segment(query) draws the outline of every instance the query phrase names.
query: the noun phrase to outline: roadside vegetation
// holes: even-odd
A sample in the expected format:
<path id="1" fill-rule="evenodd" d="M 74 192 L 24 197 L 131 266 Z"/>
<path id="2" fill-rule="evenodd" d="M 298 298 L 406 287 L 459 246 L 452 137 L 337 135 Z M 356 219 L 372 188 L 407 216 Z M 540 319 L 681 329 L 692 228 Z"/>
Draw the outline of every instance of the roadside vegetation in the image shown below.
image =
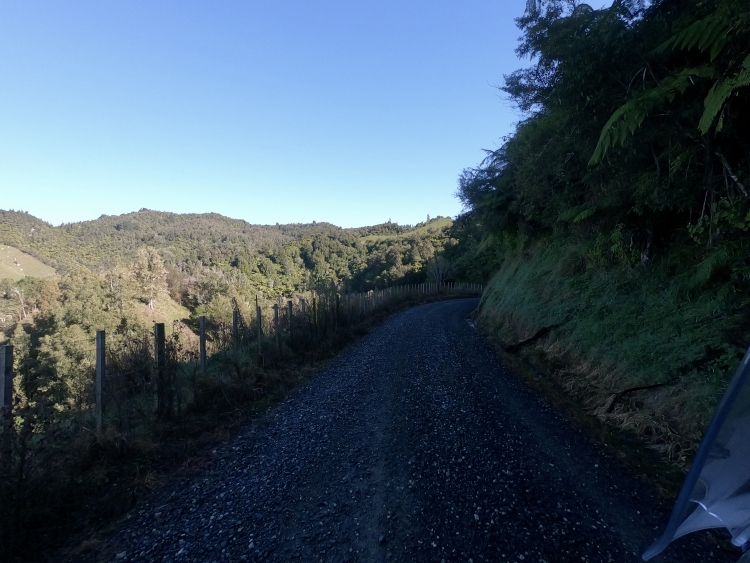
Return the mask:
<path id="1" fill-rule="evenodd" d="M 517 54 L 533 58 L 531 66 L 506 76 L 502 89 L 523 115 L 514 133 L 476 168 L 466 169 L 460 177 L 458 195 L 466 209 L 452 227 L 459 242 L 454 268 L 490 281 L 482 302 L 482 323 L 509 350 L 531 360 L 590 413 L 642 440 L 678 467 L 687 467 L 721 394 L 750 341 L 750 128 L 750 4 L 739 0 L 617 0 L 608 8 L 596 10 L 584 3 L 555 0 L 529 0 L 525 15 L 517 20 L 523 36 Z"/>
<path id="2" fill-rule="evenodd" d="M 448 280 L 449 264 L 440 254 L 450 243 L 450 220 L 439 218 L 414 228 L 390 224 L 346 231 L 329 225 L 257 227 L 215 215 L 181 216 L 148 211 L 76 225 L 52 227 L 24 213 L 0 211 L 1 250 L 18 263 L 37 266 L 0 280 L 0 344 L 13 344 L 15 377 L 10 457 L 0 451 L 0 559 L 10 560 L 34 558 L 50 552 L 77 529 L 101 526 L 128 508 L 170 472 L 199 470 L 207 459 L 206 449 L 304 381 L 338 350 L 398 309 L 448 295 L 398 291 L 371 294 L 372 290 Z M 98 432 L 94 407 L 95 331 L 106 330 L 105 412 L 103 430 Z M 166 324 L 165 365 L 169 379 L 165 406 L 159 408 L 153 323 Z M 284 322 L 287 300 L 294 301 L 295 319 L 292 334 L 284 323 L 280 340 L 271 334 L 273 315 L 271 305 L 280 303 Z M 205 373 L 198 360 L 198 318 L 206 317 L 208 358 Z M 353 309 L 345 297 L 355 288 L 365 291 L 362 308 Z M 255 304 L 263 309 L 263 347 L 258 350 Z M 231 331 L 233 311 L 238 311 L 241 336 L 235 347 Z M 300 298 L 307 299 L 307 317 L 300 318 Z M 377 240 L 361 240 L 375 233 Z M 86 543 L 70 548 L 86 550 Z"/>

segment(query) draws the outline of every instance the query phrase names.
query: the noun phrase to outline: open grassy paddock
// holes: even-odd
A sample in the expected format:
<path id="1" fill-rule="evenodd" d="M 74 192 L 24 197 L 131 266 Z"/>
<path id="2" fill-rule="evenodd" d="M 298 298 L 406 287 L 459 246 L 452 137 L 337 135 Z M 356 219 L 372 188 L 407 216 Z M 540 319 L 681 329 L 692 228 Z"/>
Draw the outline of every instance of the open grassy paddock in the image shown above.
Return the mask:
<path id="1" fill-rule="evenodd" d="M 28 254 L 11 246 L 5 245 L 0 245 L 0 279 L 7 278 L 14 280 L 19 280 L 26 276 L 41 278 L 51 277 L 57 274 L 54 268 L 50 267 Z"/>

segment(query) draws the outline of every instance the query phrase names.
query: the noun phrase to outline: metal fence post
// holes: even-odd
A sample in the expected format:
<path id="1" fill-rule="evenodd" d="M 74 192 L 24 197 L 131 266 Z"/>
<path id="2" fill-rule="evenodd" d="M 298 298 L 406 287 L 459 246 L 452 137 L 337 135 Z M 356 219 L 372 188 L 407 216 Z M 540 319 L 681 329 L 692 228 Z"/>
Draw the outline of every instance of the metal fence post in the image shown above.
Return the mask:
<path id="1" fill-rule="evenodd" d="M 288 324 L 289 336 L 290 342 L 292 339 L 292 331 L 293 309 L 293 302 L 290 300 L 288 300 L 287 307 Z"/>
<path id="2" fill-rule="evenodd" d="M 261 309 L 259 305 L 257 305 L 257 297 L 256 300 L 256 321 L 257 327 L 258 349 L 258 359 L 259 365 L 263 366 L 262 338 L 262 320 Z"/>
<path id="3" fill-rule="evenodd" d="M 105 330 L 96 330 L 96 377 L 95 381 L 96 405 L 96 420 L 97 432 L 101 432 L 103 427 L 104 405 L 104 381 L 106 369 L 105 348 Z"/>
<path id="4" fill-rule="evenodd" d="M 2 345 L 0 348 L 0 376 L 2 379 L 0 382 L 0 407 L 5 408 L 12 406 L 13 372 L 13 345 Z"/>

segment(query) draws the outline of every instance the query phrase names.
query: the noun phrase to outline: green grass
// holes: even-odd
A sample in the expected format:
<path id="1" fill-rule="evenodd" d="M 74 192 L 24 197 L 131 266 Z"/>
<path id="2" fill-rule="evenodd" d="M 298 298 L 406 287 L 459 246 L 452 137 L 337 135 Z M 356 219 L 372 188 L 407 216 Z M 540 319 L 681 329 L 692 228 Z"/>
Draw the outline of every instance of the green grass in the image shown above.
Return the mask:
<path id="1" fill-rule="evenodd" d="M 440 218 L 421 225 L 411 230 L 395 235 L 371 235 L 363 237 L 360 240 L 366 243 L 369 242 L 379 242 L 389 240 L 398 240 L 408 238 L 417 235 L 425 235 L 432 232 L 437 232 L 452 225 L 452 220 L 449 218 Z"/>
<path id="2" fill-rule="evenodd" d="M 139 302 L 135 304 L 135 310 L 138 317 L 142 320 L 143 324 L 149 326 L 155 323 L 165 323 L 165 330 L 168 334 L 172 332 L 172 323 L 175 321 L 187 322 L 190 318 L 190 311 L 186 308 L 168 297 L 157 299 L 154 309 L 149 309 L 147 304 Z"/>
<path id="3" fill-rule="evenodd" d="M 0 245 L 0 278 L 9 278 L 13 280 L 19 280 L 26 276 L 40 278 L 52 277 L 56 275 L 55 270 L 28 254 L 11 246 L 4 245 Z"/>
<path id="4" fill-rule="evenodd" d="M 689 290 L 682 278 L 668 272 L 666 266 L 587 268 L 585 250 L 573 243 L 539 245 L 528 257 L 508 257 L 489 285 L 482 302 L 482 321 L 503 343 L 512 344 L 529 337 L 542 327 L 561 324 L 559 328 L 522 352 L 527 358 L 541 367 L 590 413 L 622 430 L 633 433 L 674 463 L 684 466 L 696 447 L 715 407 L 744 351 L 735 341 L 742 340 L 742 319 L 713 287 L 701 291 Z M 660 389 L 630 393 L 607 413 L 613 395 L 626 389 L 659 383 L 668 384 Z"/>

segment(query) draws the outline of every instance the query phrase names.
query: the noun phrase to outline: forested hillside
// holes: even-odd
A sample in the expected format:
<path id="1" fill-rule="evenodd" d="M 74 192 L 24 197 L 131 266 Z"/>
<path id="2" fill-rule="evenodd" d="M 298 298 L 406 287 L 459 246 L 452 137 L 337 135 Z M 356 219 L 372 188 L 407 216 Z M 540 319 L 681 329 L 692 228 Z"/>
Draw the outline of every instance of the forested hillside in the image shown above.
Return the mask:
<path id="1" fill-rule="evenodd" d="M 691 451 L 750 338 L 750 88 L 750 4 L 744 0 L 616 0 L 610 8 L 596 10 L 584 3 L 558 0 L 529 0 L 526 13 L 516 21 L 522 33 L 518 54 L 530 58 L 533 64 L 506 77 L 502 90 L 523 115 L 514 133 L 477 167 L 463 170 L 457 192 L 466 209 L 455 225 L 470 235 L 461 242 L 469 252 L 457 264 L 494 279 L 483 303 L 484 316 L 506 342 L 516 342 L 543 327 L 553 327 L 549 335 L 533 344 L 531 353 L 554 368 L 557 380 L 595 413 L 641 435 L 678 462 Z M 655 386 L 647 390 L 628 392 L 636 386 Z"/>
<path id="2" fill-rule="evenodd" d="M 122 216 L 103 216 L 96 220 L 54 227 L 26 213 L 0 210 L 0 242 L 28 253 L 55 268 L 62 277 L 83 268 L 105 279 L 133 273 L 142 250 L 148 247 L 156 252 L 157 268 L 164 268 L 167 292 L 174 300 L 191 308 L 208 303 L 216 292 L 231 286 L 250 300 L 258 291 L 273 296 L 331 286 L 341 291 L 363 291 L 397 284 L 422 282 L 427 274 L 426 262 L 451 244 L 448 230 L 452 221 L 440 218 L 412 227 L 389 223 L 355 229 L 343 229 L 327 223 L 296 225 L 259 226 L 214 214 L 186 215 L 143 210 Z"/>
<path id="3" fill-rule="evenodd" d="M 430 264 L 448 266 L 445 259 L 437 255 L 456 243 L 450 236 L 451 219 L 438 218 L 413 227 L 390 223 L 348 230 L 328 224 L 257 226 L 215 214 L 185 215 L 144 210 L 135 213 L 54 227 L 26 213 L 0 210 L 0 240 L 8 256 L 22 256 L 19 249 L 56 268 L 58 275 L 41 264 L 27 275 L 14 264 L 13 276 L 0 280 L 0 340 L 14 343 L 19 371 L 28 381 L 54 381 L 66 385 L 74 381 L 96 330 L 105 328 L 110 335 L 147 335 L 153 322 L 183 321 L 193 323 L 200 314 L 215 322 L 227 322 L 233 309 L 254 303 L 257 297 L 270 300 L 313 291 L 344 294 L 431 280 L 443 282 L 448 273 L 446 267 L 430 268 Z"/>
<path id="4" fill-rule="evenodd" d="M 283 261 L 285 247 L 293 246 L 303 253 L 320 250 L 326 260 L 334 254 L 346 255 L 343 247 L 355 247 L 358 255 L 365 256 L 373 247 L 373 243 L 396 237 L 412 246 L 421 246 L 426 260 L 435 253 L 434 242 L 441 249 L 446 239 L 443 233 L 452 221 L 440 218 L 412 227 L 390 223 L 346 230 L 327 223 L 273 225 L 253 225 L 241 220 L 231 219 L 214 213 L 181 215 L 144 209 L 138 212 L 120 216 L 102 216 L 96 220 L 54 227 L 26 213 L 0 210 L 0 239 L 3 243 L 27 252 L 63 273 L 72 268 L 83 266 L 93 270 L 105 269 L 115 261 L 133 261 L 139 248 L 146 246 L 158 249 L 166 265 L 191 275 L 205 267 L 228 267 L 239 268 L 247 273 L 263 270 L 261 255 L 276 263 Z M 341 272 L 337 282 L 350 281 L 361 269 L 355 263 L 347 265 L 348 273 Z M 305 254 L 306 265 L 311 266 L 314 260 Z M 321 242 L 324 237 L 334 241 L 327 245 Z M 310 248 L 313 241 L 317 242 L 315 250 Z"/>

